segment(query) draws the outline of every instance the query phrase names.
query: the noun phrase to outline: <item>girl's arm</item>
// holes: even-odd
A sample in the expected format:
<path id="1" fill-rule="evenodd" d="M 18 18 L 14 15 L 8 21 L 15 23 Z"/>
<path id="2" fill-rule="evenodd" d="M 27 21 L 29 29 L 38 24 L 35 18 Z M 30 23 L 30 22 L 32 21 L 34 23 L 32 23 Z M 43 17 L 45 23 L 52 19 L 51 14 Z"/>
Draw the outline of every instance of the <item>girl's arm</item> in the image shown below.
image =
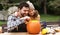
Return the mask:
<path id="1" fill-rule="evenodd" d="M 39 13 L 36 19 L 39 21 L 40 21 L 40 16 Z"/>

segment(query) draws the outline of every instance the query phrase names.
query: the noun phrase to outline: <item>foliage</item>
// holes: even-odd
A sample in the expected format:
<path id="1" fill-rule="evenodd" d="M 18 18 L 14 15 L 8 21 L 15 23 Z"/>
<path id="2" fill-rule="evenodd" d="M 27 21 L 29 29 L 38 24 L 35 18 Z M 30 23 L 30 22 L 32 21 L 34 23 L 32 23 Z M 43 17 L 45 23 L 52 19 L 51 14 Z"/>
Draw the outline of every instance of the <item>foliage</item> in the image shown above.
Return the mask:
<path id="1" fill-rule="evenodd" d="M 60 0 L 55 0 L 53 1 L 49 1 L 48 4 L 49 14 L 50 12 L 51 10 L 52 12 L 53 13 L 59 15 L 60 15 Z"/>
<path id="2" fill-rule="evenodd" d="M 60 15 L 60 0 L 47 0 L 46 2 L 46 6 L 48 14 L 55 14 Z M 18 3 L 24 1 L 31 1 L 34 5 L 37 10 L 41 13 L 43 11 L 44 13 L 44 0 L 5 0 L 8 1 L 10 3 Z M 3 4 L 3 8 L 6 9 L 10 6 L 7 5 L 7 2 L 4 6 Z M 0 0 L 0 2 L 2 1 L 6 2 L 4 0 Z"/>

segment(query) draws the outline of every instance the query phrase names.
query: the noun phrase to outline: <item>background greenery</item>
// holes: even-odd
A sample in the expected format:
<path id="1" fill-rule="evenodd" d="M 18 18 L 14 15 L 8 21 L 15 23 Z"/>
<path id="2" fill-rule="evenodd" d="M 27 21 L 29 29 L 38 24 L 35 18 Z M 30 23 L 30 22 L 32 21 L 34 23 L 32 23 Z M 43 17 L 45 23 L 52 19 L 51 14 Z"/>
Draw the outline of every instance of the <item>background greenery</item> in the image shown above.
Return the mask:
<path id="1" fill-rule="evenodd" d="M 50 15 L 41 14 L 40 17 L 41 17 L 40 21 L 43 22 L 43 21 L 50 22 L 59 22 L 60 20 L 60 16 Z M 6 21 L 0 21 L 0 26 L 2 26 L 2 24 L 6 24 L 8 22 Z"/>
<path id="2" fill-rule="evenodd" d="M 2 8 L 1 3 L 0 6 L 0 11 L 3 7 L 4 8 L 7 9 L 11 6 L 7 4 L 10 4 L 15 3 L 19 3 L 23 1 L 31 1 L 34 5 L 35 7 L 39 12 L 41 15 L 43 13 L 44 14 L 46 8 L 46 14 L 51 14 L 56 15 L 60 15 L 60 0 L 0 0 L 0 2 L 5 3 L 5 5 L 4 3 Z M 44 8 L 45 6 L 45 10 Z"/>
<path id="3" fill-rule="evenodd" d="M 56 22 L 60 21 L 60 0 L 0 0 L 0 3 L 3 3 L 1 4 L 0 5 L 0 10 L 4 10 L 2 9 L 6 10 L 11 6 L 13 5 L 9 5 L 7 4 L 12 4 L 19 3 L 23 1 L 31 1 L 34 5 L 35 7 L 39 12 L 41 19 L 41 21 L 52 22 Z M 6 22 L 6 21 L 0 21 L 0 25 L 7 23 Z M 4 3 L 5 3 L 5 4 L 4 5 Z M 17 5 L 16 4 L 16 6 L 17 6 Z"/>

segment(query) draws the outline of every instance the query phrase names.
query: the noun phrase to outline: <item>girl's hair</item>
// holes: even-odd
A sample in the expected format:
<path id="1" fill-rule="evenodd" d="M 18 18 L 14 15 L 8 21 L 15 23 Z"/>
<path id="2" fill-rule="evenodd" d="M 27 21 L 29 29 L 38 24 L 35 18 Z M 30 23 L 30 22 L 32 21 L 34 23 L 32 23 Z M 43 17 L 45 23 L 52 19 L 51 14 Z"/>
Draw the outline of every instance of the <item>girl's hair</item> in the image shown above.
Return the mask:
<path id="1" fill-rule="evenodd" d="M 33 16 L 34 18 L 38 16 L 38 11 L 36 9 Z"/>
<path id="2" fill-rule="evenodd" d="M 38 11 L 37 10 L 33 10 L 35 11 L 33 16 L 31 17 L 36 18 L 38 15 Z M 29 13 L 28 16 L 30 16 Z"/>
<path id="3" fill-rule="evenodd" d="M 32 3 L 29 1 L 25 2 L 29 5 L 30 9 L 35 9 L 35 8 L 33 4 L 34 3 Z"/>

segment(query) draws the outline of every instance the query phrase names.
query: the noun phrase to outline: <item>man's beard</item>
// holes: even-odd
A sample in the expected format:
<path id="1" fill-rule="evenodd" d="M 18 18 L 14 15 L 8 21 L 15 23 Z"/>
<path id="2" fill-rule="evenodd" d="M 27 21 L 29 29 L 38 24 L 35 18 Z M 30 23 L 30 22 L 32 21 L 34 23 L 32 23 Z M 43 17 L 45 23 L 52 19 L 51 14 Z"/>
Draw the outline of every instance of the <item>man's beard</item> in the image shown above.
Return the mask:
<path id="1" fill-rule="evenodd" d="M 28 14 L 22 14 L 21 13 L 22 17 L 28 16 Z"/>

